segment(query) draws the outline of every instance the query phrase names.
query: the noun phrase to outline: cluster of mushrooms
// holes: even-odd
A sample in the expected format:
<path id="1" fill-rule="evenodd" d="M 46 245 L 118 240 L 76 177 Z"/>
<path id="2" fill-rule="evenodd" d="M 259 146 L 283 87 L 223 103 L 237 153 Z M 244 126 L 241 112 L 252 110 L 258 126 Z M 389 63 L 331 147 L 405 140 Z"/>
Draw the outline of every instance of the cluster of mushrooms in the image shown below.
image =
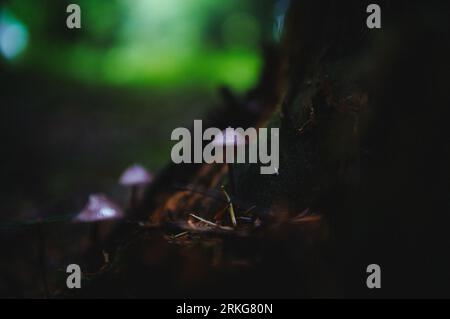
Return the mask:
<path id="1" fill-rule="evenodd" d="M 93 194 L 89 196 L 88 202 L 82 210 L 74 219 L 75 222 L 98 222 L 108 220 L 115 220 L 124 218 L 125 214 L 123 209 L 120 206 L 103 194 Z M 139 192 L 144 187 L 152 182 L 153 178 L 152 174 L 146 170 L 142 165 L 134 164 L 123 172 L 119 180 L 119 184 L 131 189 L 129 204 L 130 208 L 135 207 L 138 199 Z"/>
<path id="2" fill-rule="evenodd" d="M 89 223 L 122 219 L 125 217 L 125 212 L 119 205 L 105 195 L 101 194 L 93 194 L 89 196 L 88 202 L 79 214 L 74 218 L 74 222 L 84 222 Z M 123 172 L 119 179 L 119 184 L 129 188 L 131 193 L 128 205 L 131 210 L 138 204 L 140 192 L 153 181 L 153 177 L 151 173 L 142 166 L 138 164 L 134 164 Z M 222 135 L 216 136 L 213 142 L 214 145 L 223 147 L 223 155 L 225 158 L 225 148 L 230 147 L 236 148 L 239 146 L 247 144 L 246 138 L 238 133 L 231 134 L 227 134 L 227 130 L 223 130 Z M 228 165 L 228 171 L 231 196 L 234 196 L 235 183 L 232 163 Z M 236 226 L 236 219 L 230 197 L 222 186 L 222 189 L 230 205 L 230 213 L 233 226 Z"/>

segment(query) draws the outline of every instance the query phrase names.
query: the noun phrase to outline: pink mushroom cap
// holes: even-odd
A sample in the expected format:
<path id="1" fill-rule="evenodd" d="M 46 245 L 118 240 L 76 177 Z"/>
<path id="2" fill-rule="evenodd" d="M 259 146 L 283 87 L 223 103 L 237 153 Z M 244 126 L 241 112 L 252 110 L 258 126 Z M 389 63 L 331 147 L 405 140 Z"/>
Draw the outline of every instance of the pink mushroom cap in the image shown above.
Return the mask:
<path id="1" fill-rule="evenodd" d="M 142 166 L 137 164 L 135 164 L 125 170 L 122 174 L 119 180 L 119 184 L 126 186 L 131 186 L 149 184 L 153 179 L 152 175 Z"/>
<path id="2" fill-rule="evenodd" d="M 246 143 L 246 137 L 241 134 L 233 130 L 232 130 L 227 129 L 222 131 L 222 134 L 218 135 L 216 135 L 212 143 L 217 146 L 234 146 L 245 145 Z"/>
<path id="3" fill-rule="evenodd" d="M 124 213 L 122 209 L 116 204 L 108 198 L 103 194 L 91 194 L 89 198 L 88 202 L 79 215 L 76 216 L 74 220 L 76 222 L 94 222 L 106 220 L 120 219 L 124 217 Z"/>

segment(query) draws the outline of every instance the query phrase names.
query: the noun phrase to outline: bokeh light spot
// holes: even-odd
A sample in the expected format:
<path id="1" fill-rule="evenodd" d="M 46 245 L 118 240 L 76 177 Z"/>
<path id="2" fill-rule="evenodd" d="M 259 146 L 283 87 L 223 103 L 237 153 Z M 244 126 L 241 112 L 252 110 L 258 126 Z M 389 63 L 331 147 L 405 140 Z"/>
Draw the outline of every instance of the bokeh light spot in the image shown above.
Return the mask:
<path id="1" fill-rule="evenodd" d="M 24 51 L 28 43 L 28 31 L 26 27 L 21 22 L 16 19 L 9 13 L 3 12 L 0 19 L 0 51 L 3 56 L 7 59 L 13 59 L 17 56 Z"/>

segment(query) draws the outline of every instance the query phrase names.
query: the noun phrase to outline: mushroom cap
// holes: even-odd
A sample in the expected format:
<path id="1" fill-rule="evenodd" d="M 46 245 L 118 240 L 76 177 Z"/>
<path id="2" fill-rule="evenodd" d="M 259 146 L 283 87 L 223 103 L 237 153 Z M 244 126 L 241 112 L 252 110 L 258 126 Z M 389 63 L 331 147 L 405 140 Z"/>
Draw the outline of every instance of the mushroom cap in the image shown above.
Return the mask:
<path id="1" fill-rule="evenodd" d="M 246 143 L 246 137 L 241 134 L 233 129 L 228 128 L 230 129 L 223 130 L 221 135 L 216 135 L 212 143 L 217 146 L 234 146 L 245 145 Z"/>
<path id="2" fill-rule="evenodd" d="M 119 184 L 126 186 L 131 186 L 147 184 L 151 182 L 153 178 L 151 174 L 142 166 L 137 164 L 134 164 L 125 170 L 122 174 L 119 180 Z"/>
<path id="3" fill-rule="evenodd" d="M 94 222 L 98 221 L 107 220 L 119 219 L 124 217 L 124 213 L 122 209 L 116 204 L 109 199 L 103 194 L 91 194 L 89 198 L 88 202 L 81 212 L 75 217 L 74 222 Z"/>

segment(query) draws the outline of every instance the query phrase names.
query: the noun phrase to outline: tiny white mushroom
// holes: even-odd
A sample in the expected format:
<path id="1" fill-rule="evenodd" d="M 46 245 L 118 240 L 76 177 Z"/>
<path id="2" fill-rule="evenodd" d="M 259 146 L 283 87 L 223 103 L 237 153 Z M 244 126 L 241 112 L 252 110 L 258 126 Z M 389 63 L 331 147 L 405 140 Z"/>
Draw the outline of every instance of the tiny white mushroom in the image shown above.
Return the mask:
<path id="1" fill-rule="evenodd" d="M 134 164 L 123 172 L 119 180 L 119 184 L 126 186 L 144 185 L 150 183 L 153 179 L 152 175 L 142 166 L 137 164 Z"/>
<path id="2" fill-rule="evenodd" d="M 132 209 L 136 207 L 138 199 L 138 192 L 143 189 L 144 186 L 151 183 L 153 179 L 153 177 L 142 165 L 134 164 L 125 170 L 120 177 L 119 184 L 131 188 L 131 193 L 129 203 L 130 208 Z"/>
<path id="3" fill-rule="evenodd" d="M 213 145 L 223 147 L 224 149 L 224 161 L 226 164 L 228 169 L 228 173 L 230 188 L 230 192 L 233 197 L 235 194 L 235 187 L 236 187 L 234 175 L 233 167 L 232 163 L 228 163 L 228 159 L 226 157 L 226 147 L 234 147 L 234 155 L 235 159 L 238 146 L 243 146 L 247 144 L 245 136 L 244 136 L 237 131 L 231 128 L 228 128 L 224 130 L 223 129 L 222 134 L 216 136 L 213 141 Z"/>
<path id="4" fill-rule="evenodd" d="M 74 222 L 96 222 L 105 220 L 109 220 L 120 219 L 124 217 L 124 212 L 119 206 L 109 199 L 103 194 L 91 194 L 89 198 L 88 202 L 81 212 L 75 217 Z"/>
<path id="5" fill-rule="evenodd" d="M 230 128 L 223 130 L 221 135 L 216 135 L 213 141 L 213 145 L 226 147 L 230 146 L 234 146 L 236 147 L 240 145 L 245 145 L 246 141 L 245 136 L 244 136 L 235 130 Z"/>
<path id="6" fill-rule="evenodd" d="M 99 234 L 100 222 L 116 220 L 124 218 L 125 214 L 121 207 L 108 198 L 105 194 L 91 194 L 89 198 L 88 202 L 82 210 L 74 219 L 74 223 L 89 223 L 91 248 L 91 258 L 94 256 L 99 248 Z"/>

